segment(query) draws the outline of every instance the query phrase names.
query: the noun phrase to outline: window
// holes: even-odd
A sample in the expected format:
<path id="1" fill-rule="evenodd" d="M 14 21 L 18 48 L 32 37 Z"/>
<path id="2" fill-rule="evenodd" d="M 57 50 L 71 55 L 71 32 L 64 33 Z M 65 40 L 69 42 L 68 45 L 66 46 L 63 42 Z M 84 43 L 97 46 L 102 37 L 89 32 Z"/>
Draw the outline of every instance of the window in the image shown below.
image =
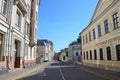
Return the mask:
<path id="1" fill-rule="evenodd" d="M 86 36 L 86 44 L 88 42 L 87 37 L 87 33 Z"/>
<path id="2" fill-rule="evenodd" d="M 101 37 L 101 27 L 102 26 L 98 25 L 98 37 Z"/>
<path id="3" fill-rule="evenodd" d="M 100 55 L 100 60 L 103 60 L 103 52 L 102 48 L 99 49 Z"/>
<path id="4" fill-rule="evenodd" d="M 95 29 L 93 29 L 93 39 L 96 39 Z"/>
<path id="5" fill-rule="evenodd" d="M 3 55 L 2 51 L 3 47 L 3 34 L 0 33 L 0 61 L 4 60 L 3 59 Z"/>
<path id="6" fill-rule="evenodd" d="M 83 57 L 84 55 L 84 61 L 85 59 L 85 51 L 84 53 Z"/>
<path id="7" fill-rule="evenodd" d="M 89 31 L 89 41 L 91 41 L 91 33 Z"/>
<path id="8" fill-rule="evenodd" d="M 30 30 L 30 26 L 26 21 L 26 36 L 27 34 L 29 38 Z"/>
<path id="9" fill-rule="evenodd" d="M 118 13 L 117 11 L 114 15 L 113 13 L 113 19 L 114 29 L 119 28 L 120 26 Z"/>
<path id="10" fill-rule="evenodd" d="M 87 61 L 88 59 L 88 50 L 86 53 Z"/>
<path id="11" fill-rule="evenodd" d="M 36 39 L 37 37 L 37 29 L 35 27 L 35 30 L 34 35 Z"/>
<path id="12" fill-rule="evenodd" d="M 20 26 L 20 14 L 17 10 L 16 17 L 16 25 L 19 26 Z"/>
<path id="13" fill-rule="evenodd" d="M 76 54 L 77 57 L 79 55 L 77 51 Z"/>
<path id="14" fill-rule="evenodd" d="M 106 20 L 104 21 L 105 33 L 107 33 L 109 32 L 108 20 Z"/>
<path id="15" fill-rule="evenodd" d="M 117 45 L 116 48 L 116 52 L 117 60 L 119 60 L 120 62 L 120 45 Z"/>
<path id="16" fill-rule="evenodd" d="M 108 47 L 106 48 L 107 52 L 107 60 L 111 60 L 111 51 L 110 47 Z"/>
<path id="17" fill-rule="evenodd" d="M 28 44 L 25 44 L 25 55 L 28 59 Z"/>
<path id="18" fill-rule="evenodd" d="M 6 14 L 7 2 L 7 0 L 2 0 L 1 7 L 1 13 Z"/>
<path id="19" fill-rule="evenodd" d="M 94 59 L 97 60 L 97 54 L 95 49 L 94 52 Z"/>
<path id="20" fill-rule="evenodd" d="M 83 35 L 83 44 L 85 44 L 84 37 Z"/>
<path id="21" fill-rule="evenodd" d="M 27 13 L 28 18 L 30 18 L 31 10 L 30 5 L 28 3 L 27 8 L 28 12 Z"/>
<path id="22" fill-rule="evenodd" d="M 92 60 L 92 51 L 90 49 L 90 60 Z"/>

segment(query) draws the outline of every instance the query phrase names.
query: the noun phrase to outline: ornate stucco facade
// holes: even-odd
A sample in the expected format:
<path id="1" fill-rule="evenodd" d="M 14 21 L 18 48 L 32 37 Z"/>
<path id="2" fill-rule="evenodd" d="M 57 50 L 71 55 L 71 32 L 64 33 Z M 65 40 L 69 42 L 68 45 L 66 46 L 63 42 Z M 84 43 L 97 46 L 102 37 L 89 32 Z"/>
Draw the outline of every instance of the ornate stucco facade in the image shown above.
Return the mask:
<path id="1" fill-rule="evenodd" d="M 35 64 L 36 60 L 36 54 L 37 46 L 34 44 L 37 44 L 36 34 L 37 28 L 37 20 L 38 14 L 37 16 L 39 4 L 39 0 L 0 0 L 0 34 L 0 60 L 0 68 L 10 68 L 8 69 L 21 68 L 31 66 Z M 34 13 L 33 11 L 32 9 L 34 9 Z M 33 34 L 34 36 L 32 36 Z M 32 43 L 33 42 L 35 43 Z"/>
<path id="2" fill-rule="evenodd" d="M 102 68 L 116 71 L 120 71 L 120 0 L 99 0 L 99 1 L 96 8 L 93 16 L 90 22 L 90 23 L 80 34 L 82 42 L 82 54 L 83 64 L 89 66 L 93 66 L 98 68 Z"/>

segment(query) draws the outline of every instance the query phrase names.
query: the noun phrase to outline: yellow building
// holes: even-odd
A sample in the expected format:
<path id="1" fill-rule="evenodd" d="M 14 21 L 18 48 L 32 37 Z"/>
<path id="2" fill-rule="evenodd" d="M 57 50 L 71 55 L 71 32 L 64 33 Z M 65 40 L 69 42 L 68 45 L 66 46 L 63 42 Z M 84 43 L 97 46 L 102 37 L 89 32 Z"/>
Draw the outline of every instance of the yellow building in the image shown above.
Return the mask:
<path id="1" fill-rule="evenodd" d="M 61 52 L 59 56 L 59 60 L 62 61 L 67 61 L 67 57 L 65 52 Z"/>
<path id="2" fill-rule="evenodd" d="M 98 68 L 102 68 L 115 71 L 120 71 L 120 0 L 99 0 L 99 1 L 96 8 L 92 18 L 89 25 L 80 33 L 81 38 L 82 42 L 82 52 L 83 64 L 89 66 L 97 67 Z"/>

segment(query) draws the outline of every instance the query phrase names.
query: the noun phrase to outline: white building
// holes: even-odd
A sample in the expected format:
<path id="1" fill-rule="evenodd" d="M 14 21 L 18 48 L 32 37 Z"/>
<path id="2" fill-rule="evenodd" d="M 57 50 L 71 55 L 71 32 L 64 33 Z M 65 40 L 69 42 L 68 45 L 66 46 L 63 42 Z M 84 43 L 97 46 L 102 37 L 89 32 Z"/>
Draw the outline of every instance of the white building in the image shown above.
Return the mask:
<path id="1" fill-rule="evenodd" d="M 38 40 L 37 46 L 38 48 L 37 47 L 38 58 L 42 59 L 41 58 L 43 59 L 43 61 L 53 61 L 54 56 L 54 52 L 53 43 L 51 41 L 47 40 Z M 41 57 L 41 56 L 42 56 L 43 57 Z"/>
<path id="2" fill-rule="evenodd" d="M 82 53 L 81 48 L 81 44 L 78 42 L 73 42 L 73 43 L 69 45 L 68 52 L 68 60 L 70 61 L 81 62 L 81 57 L 82 59 L 81 54 L 82 56 L 81 51 Z"/>
<path id="3" fill-rule="evenodd" d="M 0 67 L 8 68 L 12 69 L 17 68 L 21 68 L 26 67 L 26 63 L 28 67 L 32 65 L 35 64 L 36 60 L 36 55 L 37 45 L 36 47 L 37 41 L 36 37 L 37 25 L 38 10 L 39 4 L 39 0 L 0 0 L 0 61 Z"/>

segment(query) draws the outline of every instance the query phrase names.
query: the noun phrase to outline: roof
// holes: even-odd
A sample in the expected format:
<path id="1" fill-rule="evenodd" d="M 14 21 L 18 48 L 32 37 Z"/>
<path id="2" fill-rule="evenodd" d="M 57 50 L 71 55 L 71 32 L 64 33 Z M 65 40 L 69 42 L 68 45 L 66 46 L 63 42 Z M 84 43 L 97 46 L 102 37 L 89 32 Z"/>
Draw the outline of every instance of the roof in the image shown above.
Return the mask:
<path id="1" fill-rule="evenodd" d="M 53 42 L 49 40 L 45 39 L 41 39 L 37 40 L 37 46 L 45 46 L 45 43 L 50 43 L 51 45 L 52 46 L 53 46 Z"/>

